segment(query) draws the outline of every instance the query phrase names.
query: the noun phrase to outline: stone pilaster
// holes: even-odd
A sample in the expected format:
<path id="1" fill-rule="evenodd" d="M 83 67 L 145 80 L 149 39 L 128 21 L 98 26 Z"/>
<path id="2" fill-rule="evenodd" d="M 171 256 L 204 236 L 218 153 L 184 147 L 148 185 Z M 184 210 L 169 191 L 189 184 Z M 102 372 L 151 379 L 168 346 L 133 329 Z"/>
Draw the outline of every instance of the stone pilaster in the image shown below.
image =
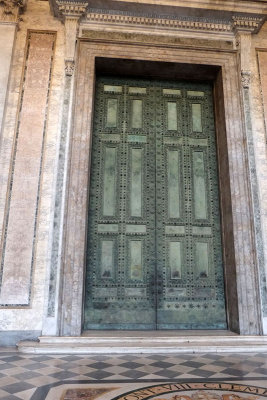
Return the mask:
<path id="1" fill-rule="evenodd" d="M 258 33 L 261 27 L 264 22 L 264 18 L 233 16 L 233 29 L 236 36 L 236 45 L 239 52 L 239 59 L 241 78 L 241 85 L 244 89 L 248 89 L 250 85 L 251 77 L 250 64 L 251 66 L 251 46 L 252 34 Z"/>
<path id="2" fill-rule="evenodd" d="M 251 215 L 254 225 L 254 231 L 251 231 L 252 240 L 255 244 L 256 250 L 255 254 L 251 258 L 250 268 L 245 268 L 246 281 L 250 281 L 250 290 L 247 291 L 246 295 L 251 308 L 254 314 L 258 316 L 257 320 L 262 322 L 261 309 L 261 297 L 259 279 L 260 274 L 259 270 L 264 268 L 262 231 L 261 224 L 260 206 L 259 197 L 259 192 L 256 169 L 253 128 L 251 114 L 251 108 L 250 89 L 253 76 L 251 69 L 252 59 L 252 35 L 257 33 L 261 27 L 263 20 L 260 18 L 238 17 L 234 17 L 233 20 L 234 31 L 236 36 L 236 41 L 238 52 L 239 70 L 241 95 L 245 128 L 245 132 L 247 151 L 249 175 L 250 178 L 248 190 L 248 194 L 251 199 Z M 251 334 L 257 334 L 262 333 L 262 325 L 251 329 L 245 329 L 246 333 Z M 242 288 L 238 288 L 238 295 L 242 297 Z M 249 315 L 248 317 L 248 326 L 250 326 Z M 240 312 L 246 312 L 244 309 Z"/>
<path id="3" fill-rule="evenodd" d="M 54 226 L 50 272 L 47 312 L 44 319 L 43 330 L 43 335 L 56 335 L 60 334 L 60 307 L 58 301 L 58 297 L 60 290 L 61 272 L 61 242 L 63 235 L 63 225 L 65 202 L 65 198 L 68 150 L 71 121 L 72 99 L 74 78 L 77 35 L 80 19 L 86 11 L 87 3 L 79 2 L 57 1 L 58 10 L 64 23 L 65 33 L 65 53 L 64 57 L 65 65 L 65 81 L 63 99 L 62 117 L 61 130 L 56 187 L 56 194 L 54 212 Z"/>
<path id="4" fill-rule="evenodd" d="M 252 34 L 258 33 L 261 27 L 264 22 L 264 18 L 247 17 L 233 16 L 233 29 L 236 36 L 236 44 L 239 51 L 239 58 L 241 77 L 242 88 L 248 88 L 250 84 L 250 79 L 251 73 L 250 69 L 251 59 L 251 44 Z"/>

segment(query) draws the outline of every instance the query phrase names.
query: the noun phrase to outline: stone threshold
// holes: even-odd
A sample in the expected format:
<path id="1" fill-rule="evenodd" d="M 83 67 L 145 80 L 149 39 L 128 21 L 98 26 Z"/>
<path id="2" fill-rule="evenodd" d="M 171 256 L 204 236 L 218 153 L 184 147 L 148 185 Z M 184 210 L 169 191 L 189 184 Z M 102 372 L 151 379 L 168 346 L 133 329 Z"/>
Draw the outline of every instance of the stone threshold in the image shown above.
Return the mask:
<path id="1" fill-rule="evenodd" d="M 187 335 L 183 332 L 159 332 L 154 331 L 146 332 L 99 332 L 98 335 L 95 331 L 89 333 L 87 332 L 79 337 L 68 337 L 40 336 L 37 342 L 29 341 L 22 341 L 17 344 L 18 351 L 22 353 L 37 354 L 139 354 L 145 353 L 150 354 L 185 353 L 223 353 L 227 352 L 236 353 L 267 352 L 267 336 L 246 336 L 229 333 L 225 331 L 209 331 L 204 334 L 193 332 Z"/>

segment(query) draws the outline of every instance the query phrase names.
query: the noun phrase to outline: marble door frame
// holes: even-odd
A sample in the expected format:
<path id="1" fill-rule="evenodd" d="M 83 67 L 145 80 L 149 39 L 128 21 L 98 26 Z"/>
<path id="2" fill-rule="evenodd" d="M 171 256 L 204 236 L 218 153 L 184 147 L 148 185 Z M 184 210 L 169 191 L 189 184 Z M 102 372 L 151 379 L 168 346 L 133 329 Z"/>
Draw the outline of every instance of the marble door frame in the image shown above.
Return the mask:
<path id="1" fill-rule="evenodd" d="M 260 303 L 260 294 L 254 232 L 254 223 L 247 158 L 248 158 L 241 91 L 241 78 L 239 72 L 237 54 L 235 50 L 184 48 L 174 45 L 141 43 L 136 41 L 133 34 L 133 39 L 128 42 L 96 39 L 80 40 L 78 51 L 72 130 L 66 199 L 67 203 L 65 215 L 61 286 L 61 311 L 60 336 L 80 336 L 82 330 L 86 240 L 87 224 L 87 210 L 89 191 L 90 157 L 95 75 L 95 61 L 97 57 L 150 61 L 214 66 L 219 71 L 214 80 L 214 96 L 220 185 L 221 191 L 222 225 L 225 271 L 226 298 L 229 329 L 243 335 L 262 335 Z"/>

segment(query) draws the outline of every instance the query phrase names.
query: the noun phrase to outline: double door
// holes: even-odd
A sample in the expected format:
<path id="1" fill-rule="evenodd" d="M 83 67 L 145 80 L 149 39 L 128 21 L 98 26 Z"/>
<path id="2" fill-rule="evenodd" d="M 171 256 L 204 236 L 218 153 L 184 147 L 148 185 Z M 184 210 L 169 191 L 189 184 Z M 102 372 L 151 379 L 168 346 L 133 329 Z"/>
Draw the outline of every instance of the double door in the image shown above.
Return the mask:
<path id="1" fill-rule="evenodd" d="M 212 97 L 212 88 L 210 84 L 127 79 L 100 77 L 96 83 L 95 104 L 89 198 L 86 283 L 85 288 L 84 329 L 123 329 L 128 330 L 161 329 L 226 329 L 226 324 L 218 185 L 216 150 Z"/>

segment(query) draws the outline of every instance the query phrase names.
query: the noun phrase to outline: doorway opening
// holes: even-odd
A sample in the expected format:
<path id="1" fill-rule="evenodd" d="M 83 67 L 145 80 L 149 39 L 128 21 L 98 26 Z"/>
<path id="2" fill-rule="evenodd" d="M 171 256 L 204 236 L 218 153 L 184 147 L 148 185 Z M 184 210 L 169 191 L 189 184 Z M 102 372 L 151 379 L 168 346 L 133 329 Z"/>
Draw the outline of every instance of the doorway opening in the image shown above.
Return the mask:
<path id="1" fill-rule="evenodd" d="M 84 329 L 120 329 L 124 330 L 167 329 L 227 329 L 225 305 L 223 262 L 224 251 L 222 245 L 218 170 L 213 103 L 213 85 L 211 81 L 215 70 L 202 65 L 194 79 L 199 80 L 201 74 L 206 77 L 206 82 L 186 81 L 188 71 L 181 66 L 175 73 L 173 64 L 173 80 L 166 79 L 170 75 L 162 76 L 167 69 L 163 69 L 160 78 L 156 63 L 146 64 L 150 76 L 120 78 L 107 76 L 104 60 L 97 60 L 101 74 L 96 80 L 95 109 L 91 163 L 90 193 L 88 223 L 87 267 L 84 310 Z M 125 60 L 119 66 L 125 76 L 134 62 Z M 138 62 L 135 72 L 144 71 Z"/>
<path id="2" fill-rule="evenodd" d="M 136 43 L 109 42 L 102 41 L 99 47 L 99 40 L 85 40 L 80 42 L 75 87 L 75 97 L 69 171 L 68 176 L 64 245 L 62 264 L 63 271 L 60 322 L 60 336 L 80 336 L 83 329 L 88 329 L 84 324 L 85 282 L 88 212 L 90 180 L 90 166 L 92 151 L 92 126 L 96 75 L 103 75 L 127 77 L 152 78 L 176 81 L 187 79 L 191 82 L 210 82 L 213 86 L 213 97 L 214 103 L 220 202 L 221 210 L 221 225 L 227 322 L 229 330 L 244 335 L 261 333 L 261 322 L 258 304 L 259 288 L 257 278 L 257 267 L 254 261 L 254 240 L 253 215 L 248 194 L 250 181 L 246 160 L 247 152 L 239 87 L 239 76 L 236 67 L 236 53 L 209 51 L 198 49 L 182 49 L 177 46 L 152 46 Z M 247 291 L 253 295 L 247 297 Z"/>

